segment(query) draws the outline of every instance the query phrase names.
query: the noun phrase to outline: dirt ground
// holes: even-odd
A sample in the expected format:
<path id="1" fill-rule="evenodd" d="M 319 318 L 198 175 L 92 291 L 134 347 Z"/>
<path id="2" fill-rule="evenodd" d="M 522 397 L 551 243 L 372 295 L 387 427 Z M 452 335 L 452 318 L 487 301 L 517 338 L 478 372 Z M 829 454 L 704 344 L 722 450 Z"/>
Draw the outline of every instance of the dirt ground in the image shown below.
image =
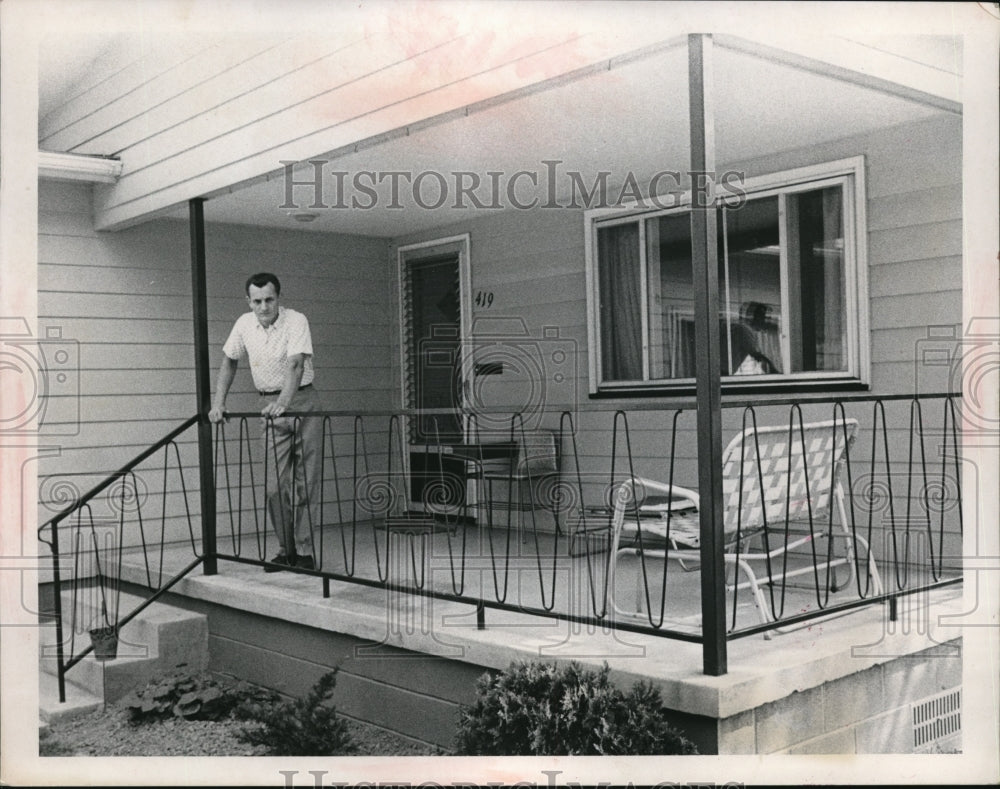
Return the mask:
<path id="1" fill-rule="evenodd" d="M 267 755 L 265 748 L 241 742 L 235 734 L 246 722 L 233 719 L 217 721 L 187 721 L 182 718 L 131 725 L 126 708 L 109 706 L 101 711 L 44 726 L 40 732 L 39 749 L 41 756 L 243 756 Z M 434 755 L 442 753 L 439 749 L 359 721 L 347 720 L 351 738 L 358 749 L 353 755 L 400 756 Z"/>

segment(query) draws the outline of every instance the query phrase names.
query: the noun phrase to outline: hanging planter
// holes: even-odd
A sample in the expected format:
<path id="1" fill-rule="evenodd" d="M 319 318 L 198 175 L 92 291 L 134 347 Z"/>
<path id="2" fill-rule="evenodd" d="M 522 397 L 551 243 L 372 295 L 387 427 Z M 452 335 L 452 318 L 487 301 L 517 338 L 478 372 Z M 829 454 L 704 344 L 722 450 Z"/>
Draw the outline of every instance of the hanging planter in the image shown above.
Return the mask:
<path id="1" fill-rule="evenodd" d="M 89 631 L 95 659 L 99 661 L 106 661 L 115 659 L 117 656 L 118 640 L 118 634 L 116 626 L 108 626 L 92 629 Z"/>

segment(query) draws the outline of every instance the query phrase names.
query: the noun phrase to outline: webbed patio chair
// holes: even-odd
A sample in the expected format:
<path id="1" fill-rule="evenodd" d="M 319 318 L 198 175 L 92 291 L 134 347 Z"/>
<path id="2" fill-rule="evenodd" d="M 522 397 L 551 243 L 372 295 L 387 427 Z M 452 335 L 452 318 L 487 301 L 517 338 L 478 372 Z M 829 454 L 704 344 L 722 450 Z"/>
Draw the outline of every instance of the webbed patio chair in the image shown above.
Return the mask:
<path id="1" fill-rule="evenodd" d="M 749 428 L 736 435 L 723 452 L 723 521 L 727 594 L 739 589 L 749 588 L 762 623 L 774 622 L 761 586 L 783 584 L 789 577 L 830 571 L 831 591 L 849 586 L 856 580 L 856 543 L 861 545 L 872 594 L 877 595 L 883 590 L 878 570 L 866 540 L 851 533 L 845 506 L 841 474 L 847 452 L 857 433 L 857 420 L 843 419 L 797 425 Z M 616 492 L 609 557 L 609 584 L 616 613 L 641 616 L 641 572 L 637 572 L 636 603 L 633 610 L 622 609 L 614 600 L 615 569 L 621 555 L 652 555 L 675 561 L 685 570 L 697 569 L 700 562 L 699 496 L 695 491 L 636 476 L 622 483 Z M 804 566 L 788 567 L 788 554 L 821 537 L 843 543 L 843 554 L 836 557 L 829 554 L 809 556 Z M 850 578 L 837 586 L 832 568 L 847 564 Z"/>

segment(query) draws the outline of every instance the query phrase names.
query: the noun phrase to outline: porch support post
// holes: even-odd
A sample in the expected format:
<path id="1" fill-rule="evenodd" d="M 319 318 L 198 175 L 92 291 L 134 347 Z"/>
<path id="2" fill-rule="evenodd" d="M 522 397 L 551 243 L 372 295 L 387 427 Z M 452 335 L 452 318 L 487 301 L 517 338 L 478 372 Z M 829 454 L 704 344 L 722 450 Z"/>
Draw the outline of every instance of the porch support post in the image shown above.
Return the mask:
<path id="1" fill-rule="evenodd" d="M 198 420 L 198 436 L 202 537 L 202 550 L 204 558 L 204 574 L 211 575 L 217 574 L 216 515 L 216 501 L 212 449 L 212 427 L 208 420 L 208 413 L 211 408 L 211 389 L 209 359 L 207 311 L 206 264 L 203 197 L 189 200 L 189 212 L 194 330 L 195 367 Z"/>
<path id="2" fill-rule="evenodd" d="M 723 521 L 719 310 L 717 248 L 717 220 L 714 202 L 715 154 L 712 59 L 712 39 L 710 35 L 693 34 L 688 37 L 689 72 L 690 174 L 692 181 L 691 225 L 695 320 L 698 472 L 700 504 L 701 601 L 704 673 L 715 677 L 727 673 L 726 611 L 722 530 Z"/>

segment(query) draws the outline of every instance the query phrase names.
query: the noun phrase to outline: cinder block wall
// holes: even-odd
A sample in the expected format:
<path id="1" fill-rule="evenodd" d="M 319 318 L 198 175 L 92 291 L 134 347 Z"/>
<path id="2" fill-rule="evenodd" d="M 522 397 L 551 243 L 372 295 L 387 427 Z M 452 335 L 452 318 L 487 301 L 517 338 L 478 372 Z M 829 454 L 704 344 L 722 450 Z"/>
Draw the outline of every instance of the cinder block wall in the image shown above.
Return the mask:
<path id="1" fill-rule="evenodd" d="M 914 738 L 914 708 L 929 698 L 960 687 L 962 675 L 961 638 L 924 651 L 900 657 L 812 689 L 794 694 L 718 722 L 718 754 L 905 754 L 917 751 Z M 960 736 L 952 735 L 928 745 L 946 750 L 960 748 Z"/>

